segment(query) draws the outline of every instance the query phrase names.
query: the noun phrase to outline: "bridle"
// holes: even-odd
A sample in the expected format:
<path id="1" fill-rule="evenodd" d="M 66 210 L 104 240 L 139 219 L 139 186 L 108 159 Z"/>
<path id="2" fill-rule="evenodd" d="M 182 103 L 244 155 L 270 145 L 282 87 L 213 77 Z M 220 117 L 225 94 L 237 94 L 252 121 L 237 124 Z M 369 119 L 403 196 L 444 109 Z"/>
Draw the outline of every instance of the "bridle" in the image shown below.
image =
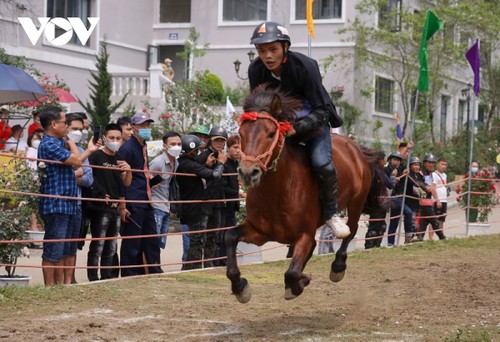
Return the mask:
<path id="1" fill-rule="evenodd" d="M 258 119 L 266 119 L 272 121 L 276 126 L 278 132 L 275 135 L 272 143 L 267 151 L 261 154 L 256 157 L 248 156 L 242 152 L 241 162 L 248 161 L 252 163 L 256 163 L 264 173 L 269 170 L 276 171 L 277 164 L 284 146 L 286 135 L 286 133 L 292 129 L 292 124 L 289 122 L 278 121 L 269 114 L 265 113 L 249 112 L 244 112 L 238 120 L 241 124 L 245 121 L 255 121 Z M 273 152 L 276 146 L 279 148 L 279 152 L 276 158 L 271 162 Z M 268 169 L 268 165 L 271 164 Z"/>

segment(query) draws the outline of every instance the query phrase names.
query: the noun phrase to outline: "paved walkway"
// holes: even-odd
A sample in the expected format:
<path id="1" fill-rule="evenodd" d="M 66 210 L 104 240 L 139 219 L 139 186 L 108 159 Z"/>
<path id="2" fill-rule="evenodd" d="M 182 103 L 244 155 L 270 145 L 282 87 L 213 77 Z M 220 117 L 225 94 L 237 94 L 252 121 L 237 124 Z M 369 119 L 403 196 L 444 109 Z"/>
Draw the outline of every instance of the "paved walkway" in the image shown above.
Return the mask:
<path id="1" fill-rule="evenodd" d="M 466 237 L 465 214 L 459 207 L 456 202 L 456 194 L 452 190 L 448 211 L 449 215 L 445 223 L 445 235 L 449 238 L 461 238 Z M 179 271 L 181 267 L 180 262 L 182 254 L 182 239 L 181 235 L 168 236 L 166 249 L 161 252 L 161 262 L 168 265 L 162 267 L 165 272 L 170 272 Z M 278 243 L 271 242 L 263 245 L 261 255 L 263 261 L 283 260 L 286 257 L 287 247 Z M 27 274 L 33 277 L 29 285 L 43 284 L 42 272 L 40 268 L 17 268 L 17 274 Z M 18 265 L 30 265 L 41 266 L 41 249 L 30 249 L 30 258 L 23 257 L 18 260 Z M 364 237 L 366 233 L 366 223 L 361 223 L 356 237 L 349 246 L 349 250 L 358 249 L 364 249 Z M 491 225 L 490 232 L 494 234 L 500 234 L 500 206 L 497 206 L 491 215 L 489 221 Z M 78 252 L 77 259 L 77 267 L 84 267 L 86 263 L 89 242 L 87 242 L 83 250 Z M 85 269 L 76 269 L 76 279 L 78 283 L 88 282 Z M 248 261 L 255 261 L 259 259 L 259 255 L 254 255 L 246 257 Z M 404 238 L 402 235 L 399 240 L 399 245 L 403 244 Z M 335 250 L 338 248 L 339 244 L 335 242 Z M 386 246 L 386 239 L 384 238 L 383 245 Z M 500 187 L 500 182 L 496 184 Z M 437 239 L 436 235 L 433 239 Z"/>

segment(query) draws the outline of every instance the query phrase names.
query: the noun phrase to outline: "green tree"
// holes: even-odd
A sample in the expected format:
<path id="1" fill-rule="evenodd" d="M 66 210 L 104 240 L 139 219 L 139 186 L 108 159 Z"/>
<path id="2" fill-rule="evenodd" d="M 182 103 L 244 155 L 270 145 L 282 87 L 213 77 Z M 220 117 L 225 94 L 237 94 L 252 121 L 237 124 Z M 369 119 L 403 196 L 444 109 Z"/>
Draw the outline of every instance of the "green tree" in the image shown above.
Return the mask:
<path id="1" fill-rule="evenodd" d="M 206 53 L 205 49 L 209 47 L 208 42 L 201 47 L 198 46 L 198 42 L 200 37 L 200 34 L 193 25 L 192 27 L 191 25 L 188 38 L 185 42 L 183 51 L 176 54 L 177 57 L 179 57 L 185 61 L 185 68 L 186 72 L 185 79 L 190 79 L 192 75 L 194 68 L 194 58 L 203 57 Z M 189 67 L 189 61 L 191 54 L 193 57 L 193 65 L 191 70 Z"/>
<path id="2" fill-rule="evenodd" d="M 481 40 L 480 48 L 481 54 L 481 67 L 482 73 L 480 99 L 483 104 L 488 104 L 489 110 L 485 118 L 485 128 L 488 129 L 492 128 L 493 119 L 498 116 L 500 104 L 500 65 L 498 61 L 498 52 L 500 48 L 500 12 L 500 0 L 469 0 L 453 1 L 452 6 L 445 6 L 451 2 L 442 0 L 440 10 L 447 25 L 455 28 L 455 34 L 460 37 L 459 53 L 455 55 L 455 59 L 464 61 L 464 53 L 477 37 Z"/>
<path id="3" fill-rule="evenodd" d="M 409 120 L 414 109 L 415 92 L 419 69 L 418 57 L 422 28 L 425 21 L 425 11 L 416 11 L 412 8 L 403 6 L 401 9 L 393 8 L 387 11 L 389 2 L 385 0 L 362 0 L 356 6 L 359 16 L 339 33 L 348 35 L 348 40 L 356 42 L 354 52 L 348 55 L 344 54 L 330 58 L 327 62 L 334 63 L 339 59 L 350 58 L 355 58 L 355 68 L 377 69 L 390 77 L 396 84 L 395 90 L 398 94 L 401 107 L 400 113 L 403 133 L 407 133 L 410 124 Z M 432 122 L 435 109 L 434 105 L 444 85 L 443 79 L 447 76 L 447 69 L 454 61 L 445 57 L 457 49 L 451 41 L 444 39 L 443 35 L 435 35 L 432 40 L 428 42 L 430 78 L 430 91 L 425 94 L 420 94 L 421 99 L 418 117 L 426 122 Z M 385 13 L 379 17 L 379 25 L 371 24 L 362 18 L 368 16 L 372 17 L 378 13 Z M 369 84 L 361 84 L 362 89 L 374 91 L 371 80 Z M 430 140 L 435 141 L 433 128 L 431 125 Z M 437 6 L 434 11 L 440 16 L 439 10 Z"/>
<path id="4" fill-rule="evenodd" d="M 78 98 L 78 101 L 88 114 L 90 114 L 92 124 L 96 127 L 101 126 L 103 127 L 110 122 L 111 113 L 115 112 L 124 102 L 128 96 L 128 92 L 124 95 L 122 99 L 113 105 L 110 99 L 112 91 L 112 77 L 107 68 L 109 56 L 107 49 L 106 42 L 101 42 L 101 48 L 99 54 L 96 59 L 96 63 L 97 73 L 91 72 L 92 79 L 89 83 L 90 96 L 91 102 L 82 103 L 84 102 Z"/>

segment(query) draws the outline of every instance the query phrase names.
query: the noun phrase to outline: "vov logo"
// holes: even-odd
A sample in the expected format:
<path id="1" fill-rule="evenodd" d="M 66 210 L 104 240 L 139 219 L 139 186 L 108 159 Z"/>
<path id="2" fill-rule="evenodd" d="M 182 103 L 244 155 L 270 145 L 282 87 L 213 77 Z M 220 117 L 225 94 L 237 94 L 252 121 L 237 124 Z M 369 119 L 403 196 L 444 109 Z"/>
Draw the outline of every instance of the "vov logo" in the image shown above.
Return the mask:
<path id="1" fill-rule="evenodd" d="M 90 24 L 88 31 L 81 18 L 77 17 L 62 18 L 60 17 L 51 18 L 47 17 L 39 17 L 40 28 L 37 29 L 32 19 L 28 17 L 19 17 L 18 19 L 28 37 L 33 45 L 35 46 L 43 32 L 45 36 L 52 45 L 58 46 L 62 46 L 68 43 L 73 38 L 73 32 L 75 32 L 82 45 L 85 45 L 100 19 L 99 17 L 91 17 L 87 18 Z M 64 33 L 56 37 L 56 26 L 65 31 Z"/>

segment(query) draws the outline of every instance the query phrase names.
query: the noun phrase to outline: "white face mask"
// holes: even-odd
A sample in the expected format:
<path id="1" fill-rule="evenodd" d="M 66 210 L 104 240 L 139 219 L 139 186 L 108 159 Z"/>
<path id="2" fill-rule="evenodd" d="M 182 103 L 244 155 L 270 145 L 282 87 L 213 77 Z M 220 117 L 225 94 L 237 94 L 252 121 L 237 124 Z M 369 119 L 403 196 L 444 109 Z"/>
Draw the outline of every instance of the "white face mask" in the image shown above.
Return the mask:
<path id="1" fill-rule="evenodd" d="M 106 147 L 110 150 L 114 152 L 116 152 L 120 149 L 121 145 L 121 142 L 115 142 L 107 141 L 105 144 Z"/>
<path id="2" fill-rule="evenodd" d="M 81 131 L 82 135 L 81 139 L 82 141 L 86 141 L 88 137 L 89 131 L 85 129 Z"/>
<path id="3" fill-rule="evenodd" d="M 471 170 L 472 174 L 474 174 L 478 172 L 478 168 L 476 167 L 472 167 Z"/>
<path id="4" fill-rule="evenodd" d="M 32 147 L 38 149 L 39 146 L 41 141 L 38 139 L 34 140 L 32 140 L 31 145 L 32 143 Z"/>
<path id="5" fill-rule="evenodd" d="M 167 153 L 173 157 L 178 158 L 180 154 L 182 149 L 181 146 L 172 146 L 168 148 Z"/>
<path id="6" fill-rule="evenodd" d="M 77 130 L 78 131 L 71 131 L 67 133 L 68 138 L 76 144 L 77 144 L 81 141 L 82 137 L 82 132 Z"/>

